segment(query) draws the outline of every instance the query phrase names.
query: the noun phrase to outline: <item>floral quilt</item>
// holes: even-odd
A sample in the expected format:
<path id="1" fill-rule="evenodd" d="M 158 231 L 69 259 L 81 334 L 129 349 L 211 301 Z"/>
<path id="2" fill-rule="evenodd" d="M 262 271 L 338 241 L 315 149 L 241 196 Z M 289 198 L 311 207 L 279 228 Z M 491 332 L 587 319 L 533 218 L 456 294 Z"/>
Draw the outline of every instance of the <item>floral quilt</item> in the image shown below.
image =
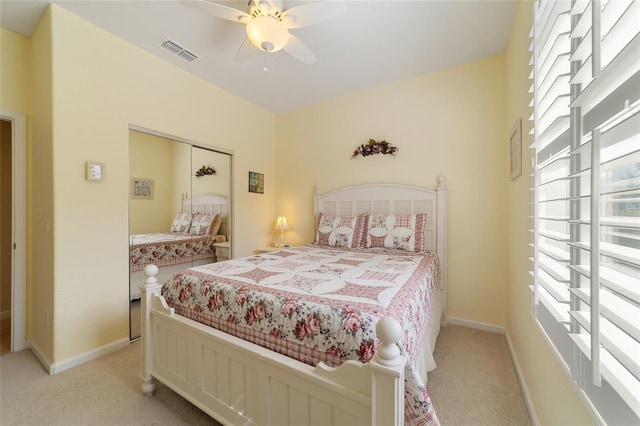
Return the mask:
<path id="1" fill-rule="evenodd" d="M 405 373 L 405 425 L 439 425 L 438 420 L 425 387 L 415 367 L 415 363 L 432 308 L 432 301 L 438 288 L 440 270 L 437 256 L 431 252 L 414 253 L 385 250 L 378 251 L 334 248 L 312 244 L 304 246 L 181 270 L 163 285 L 162 294 L 177 313 L 311 365 L 321 362 L 334 367 L 350 359 L 366 362 L 372 358 L 378 343 L 375 336 L 375 325 L 381 316 L 395 317 L 404 327 L 404 341 L 399 345 L 409 360 Z"/>
<path id="2" fill-rule="evenodd" d="M 130 235 L 130 272 L 140 271 L 151 263 L 159 267 L 171 265 L 213 257 L 215 253 L 214 243 L 226 241 L 226 237 L 222 235 L 193 235 L 189 233 L 175 232 L 167 232 L 163 233 L 157 233 Z"/>

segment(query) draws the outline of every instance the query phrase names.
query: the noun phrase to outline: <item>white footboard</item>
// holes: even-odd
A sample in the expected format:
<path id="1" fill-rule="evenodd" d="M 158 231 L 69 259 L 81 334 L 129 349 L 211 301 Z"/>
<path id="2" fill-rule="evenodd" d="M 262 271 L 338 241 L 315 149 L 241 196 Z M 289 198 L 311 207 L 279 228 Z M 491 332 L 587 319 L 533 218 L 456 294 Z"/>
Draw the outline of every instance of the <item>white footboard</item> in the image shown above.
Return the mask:
<path id="1" fill-rule="evenodd" d="M 146 279 L 142 291 L 142 365 L 143 391 L 148 395 L 152 395 L 159 380 L 223 424 L 288 425 L 402 425 L 404 421 L 404 367 L 407 359 L 402 356 L 396 344 L 402 336 L 401 326 L 392 318 L 383 318 L 378 322 L 377 333 L 382 342 L 371 362 L 364 364 L 352 360 L 335 369 L 322 364 L 312 367 L 176 314 L 160 294 L 161 285 L 156 281 L 157 268 L 153 265 L 145 268 Z"/>

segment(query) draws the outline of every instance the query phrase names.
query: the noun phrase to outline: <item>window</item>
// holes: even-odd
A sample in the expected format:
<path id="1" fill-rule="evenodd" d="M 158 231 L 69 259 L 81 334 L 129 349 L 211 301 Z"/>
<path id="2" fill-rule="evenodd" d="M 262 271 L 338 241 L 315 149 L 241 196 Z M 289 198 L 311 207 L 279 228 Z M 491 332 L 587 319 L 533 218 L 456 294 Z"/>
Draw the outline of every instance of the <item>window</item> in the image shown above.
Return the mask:
<path id="1" fill-rule="evenodd" d="M 534 185 L 533 232 L 533 284 L 534 314 L 548 341 L 565 364 L 567 371 L 589 401 L 596 417 L 607 424 L 640 424 L 640 0 L 552 0 L 535 2 L 532 42 Z"/>

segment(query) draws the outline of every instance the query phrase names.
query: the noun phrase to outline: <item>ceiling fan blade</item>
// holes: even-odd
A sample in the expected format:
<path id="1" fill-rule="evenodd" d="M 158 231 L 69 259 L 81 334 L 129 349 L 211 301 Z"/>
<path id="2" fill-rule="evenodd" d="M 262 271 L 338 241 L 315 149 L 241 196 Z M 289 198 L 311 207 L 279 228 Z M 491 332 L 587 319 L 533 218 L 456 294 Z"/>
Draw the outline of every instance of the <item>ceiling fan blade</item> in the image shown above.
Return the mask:
<path id="1" fill-rule="evenodd" d="M 310 51 L 308 47 L 301 42 L 297 37 L 290 33 L 289 35 L 289 39 L 283 48 L 289 54 L 308 65 L 310 65 L 316 62 L 316 58 L 314 54 Z"/>
<path id="2" fill-rule="evenodd" d="M 238 49 L 235 56 L 234 55 L 234 60 L 238 62 L 243 62 L 247 60 L 256 52 L 255 48 L 247 37 Z"/>
<path id="3" fill-rule="evenodd" d="M 339 16 L 347 11 L 347 3 L 344 1 L 315 1 L 317 2 L 308 3 L 285 10 L 282 14 L 282 21 L 288 29 L 293 29 L 305 27 L 326 20 Z"/>
<path id="4" fill-rule="evenodd" d="M 216 3 L 204 0 L 180 0 L 181 3 L 186 6 L 207 14 L 232 21 L 242 23 L 248 22 L 251 18 L 249 14 L 240 10 Z"/>

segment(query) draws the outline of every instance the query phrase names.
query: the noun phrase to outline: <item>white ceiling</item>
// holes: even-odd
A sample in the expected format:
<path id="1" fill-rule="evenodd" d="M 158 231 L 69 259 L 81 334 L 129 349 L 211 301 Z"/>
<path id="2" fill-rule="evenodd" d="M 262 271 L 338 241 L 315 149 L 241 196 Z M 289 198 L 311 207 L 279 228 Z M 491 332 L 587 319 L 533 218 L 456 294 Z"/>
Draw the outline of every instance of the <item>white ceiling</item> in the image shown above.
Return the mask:
<path id="1" fill-rule="evenodd" d="M 234 56 L 245 38 L 244 25 L 203 14 L 174 0 L 103 1 L 89 0 L 0 0 L 0 23 L 2 27 L 26 36 L 31 35 L 49 3 L 55 3 L 90 22 L 232 93 L 275 113 L 280 113 L 356 92 L 361 90 L 442 69 L 505 51 L 517 3 L 510 0 L 496 0 L 348 1 L 348 11 L 340 16 L 305 28 L 290 30 L 318 57 L 314 65 L 306 65 L 283 51 L 267 54 L 258 50 L 245 62 L 234 61 Z M 159 43 L 167 37 L 202 57 L 191 64 L 159 47 Z M 247 11 L 247 0 L 216 2 Z M 286 1 L 287 8 L 299 5 L 300 1 Z M 268 71 L 263 70 L 266 63 Z"/>

